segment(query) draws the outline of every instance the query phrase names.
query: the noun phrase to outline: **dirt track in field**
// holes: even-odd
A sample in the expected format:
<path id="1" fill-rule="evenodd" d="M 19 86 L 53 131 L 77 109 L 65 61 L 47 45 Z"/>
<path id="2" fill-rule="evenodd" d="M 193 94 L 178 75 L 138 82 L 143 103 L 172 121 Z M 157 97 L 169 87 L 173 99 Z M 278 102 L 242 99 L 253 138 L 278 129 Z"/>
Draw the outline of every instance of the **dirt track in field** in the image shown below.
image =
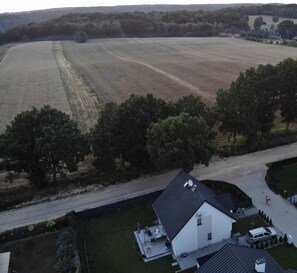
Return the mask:
<path id="1" fill-rule="evenodd" d="M 82 132 L 87 132 L 96 122 L 98 117 L 97 102 L 97 97 L 84 82 L 78 73 L 73 68 L 70 62 L 65 58 L 60 42 L 36 42 L 16 45 L 10 48 L 0 47 L 0 59 L 2 55 L 0 66 L 0 132 L 4 131 L 7 124 L 9 124 L 17 114 L 25 110 L 30 110 L 33 106 L 39 108 L 45 105 L 49 105 L 68 114 L 78 122 L 79 127 Z"/>
<path id="2" fill-rule="evenodd" d="M 56 59 L 60 72 L 61 76 L 63 82 L 73 118 L 77 121 L 79 127 L 82 132 L 86 132 L 90 130 L 96 124 L 98 117 L 98 102 L 97 97 L 85 83 L 79 75 L 73 68 L 71 64 L 65 57 L 63 53 L 63 49 L 60 42 L 54 42 L 54 55 Z"/>
<path id="3" fill-rule="evenodd" d="M 244 71 L 249 67 L 270 63 L 275 64 L 288 57 L 297 58 L 297 49 L 288 47 L 264 44 L 230 38 L 126 38 L 116 39 L 107 39 L 90 40 L 84 44 L 79 44 L 69 41 L 62 42 L 64 51 L 67 58 L 84 76 L 88 83 L 102 100 L 120 102 L 128 98 L 130 94 L 144 95 L 150 93 L 167 100 L 176 100 L 185 95 L 198 94 L 208 103 L 213 103 L 218 89 L 229 87 L 231 82 L 237 78 L 240 71 Z"/>

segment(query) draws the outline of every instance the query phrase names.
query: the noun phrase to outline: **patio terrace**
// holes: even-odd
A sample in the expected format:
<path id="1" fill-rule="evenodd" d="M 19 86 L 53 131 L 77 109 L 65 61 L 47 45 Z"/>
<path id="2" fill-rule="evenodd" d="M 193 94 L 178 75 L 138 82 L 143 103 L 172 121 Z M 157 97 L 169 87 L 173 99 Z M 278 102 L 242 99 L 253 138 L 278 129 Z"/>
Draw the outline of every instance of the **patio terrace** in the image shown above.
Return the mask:
<path id="1" fill-rule="evenodd" d="M 147 227 L 145 228 L 140 230 L 134 231 L 134 234 L 140 250 L 142 255 L 145 262 L 151 261 L 159 258 L 165 256 L 169 255 L 173 253 L 171 246 L 168 242 L 166 234 L 162 225 L 155 225 L 157 226 Z"/>

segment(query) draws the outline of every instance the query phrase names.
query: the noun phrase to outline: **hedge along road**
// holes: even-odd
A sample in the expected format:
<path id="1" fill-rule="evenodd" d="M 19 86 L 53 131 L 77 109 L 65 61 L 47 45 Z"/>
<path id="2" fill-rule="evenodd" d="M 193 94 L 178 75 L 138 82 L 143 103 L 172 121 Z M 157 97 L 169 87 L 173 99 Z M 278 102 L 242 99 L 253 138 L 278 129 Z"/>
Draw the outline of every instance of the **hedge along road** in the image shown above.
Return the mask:
<path id="1" fill-rule="evenodd" d="M 294 239 L 294 244 L 297 245 L 297 210 L 290 204 L 285 201 L 279 196 L 270 191 L 265 182 L 264 178 L 268 167 L 264 164 L 297 156 L 297 143 L 279 147 L 240 156 L 232 157 L 225 159 L 214 159 L 209 165 L 209 167 L 201 166 L 196 166 L 191 174 L 198 179 L 212 179 L 223 180 L 237 185 L 249 195 L 253 200 L 254 205 L 259 209 L 264 210 L 267 215 L 271 217 L 274 224 L 284 233 L 293 235 Z M 163 189 L 173 178 L 177 174 L 178 170 L 173 170 L 166 173 L 154 176 L 143 176 L 128 183 L 115 185 L 98 190 L 93 192 L 30 206 L 6 211 L 0 213 L 0 232 L 22 226 L 45 221 L 62 216 L 69 212 L 74 211 L 78 212 L 108 204 L 110 204 Z M 271 199 L 270 205 L 266 205 L 265 198 L 267 194 Z"/>

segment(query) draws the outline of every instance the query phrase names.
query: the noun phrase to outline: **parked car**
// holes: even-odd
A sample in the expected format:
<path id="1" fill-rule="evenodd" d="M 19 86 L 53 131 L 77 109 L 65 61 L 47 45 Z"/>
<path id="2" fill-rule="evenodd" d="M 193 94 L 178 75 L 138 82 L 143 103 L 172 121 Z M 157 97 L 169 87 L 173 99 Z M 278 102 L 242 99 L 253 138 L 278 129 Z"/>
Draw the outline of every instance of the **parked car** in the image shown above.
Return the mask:
<path id="1" fill-rule="evenodd" d="M 262 227 L 251 230 L 250 229 L 246 235 L 247 239 L 248 242 L 253 243 L 254 243 L 271 239 L 272 238 L 276 238 L 277 236 L 277 231 L 272 227 Z"/>

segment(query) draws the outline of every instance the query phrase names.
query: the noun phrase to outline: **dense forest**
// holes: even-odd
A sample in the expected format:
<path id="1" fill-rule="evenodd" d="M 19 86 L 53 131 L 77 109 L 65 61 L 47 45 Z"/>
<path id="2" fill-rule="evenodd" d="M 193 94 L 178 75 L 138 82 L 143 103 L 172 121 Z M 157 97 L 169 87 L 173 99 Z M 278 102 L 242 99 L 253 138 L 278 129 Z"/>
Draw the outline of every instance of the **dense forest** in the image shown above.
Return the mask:
<path id="1" fill-rule="evenodd" d="M 215 11 L 220 9 L 233 7 L 244 6 L 248 6 L 253 4 L 206 4 L 184 5 L 160 5 L 127 5 L 109 6 L 87 7 L 80 7 L 58 8 L 42 10 L 38 10 L 22 12 L 8 13 L 0 13 L 0 32 L 5 32 L 12 28 L 31 23 L 38 23 L 47 21 L 53 19 L 55 19 L 67 14 L 72 14 L 101 13 L 114 13 L 137 12 L 143 12 L 147 13 L 155 11 L 162 12 L 170 12 L 183 10 L 192 11 L 204 10 L 207 11 Z"/>
<path id="2" fill-rule="evenodd" d="M 290 5 L 263 5 L 235 7 L 212 11 L 198 10 L 191 11 L 183 10 L 168 12 L 157 11 L 149 12 L 142 12 L 138 11 L 132 12 L 100 13 L 99 12 L 91 13 L 67 14 L 59 18 L 39 23 L 31 23 L 27 25 L 14 28 L 0 34 L 0 43 L 49 39 L 72 39 L 77 32 L 84 32 L 89 38 L 110 37 L 168 37 L 172 36 L 179 37 L 193 36 L 200 37 L 206 37 L 215 36 L 223 32 L 245 32 L 249 30 L 248 19 L 248 15 L 270 15 L 280 17 L 297 18 L 297 3 Z M 287 37 L 294 36 L 296 30 L 292 31 L 292 26 L 288 25 L 291 35 L 287 35 L 287 29 L 283 30 Z M 294 30 L 297 27 L 293 26 Z"/>
<path id="3" fill-rule="evenodd" d="M 270 4 L 268 5 L 264 5 L 250 6 L 240 7 L 236 9 L 239 13 L 240 11 L 242 15 L 260 15 L 277 16 L 285 18 L 297 18 L 297 4 L 279 5 L 274 5 Z"/>
<path id="4" fill-rule="evenodd" d="M 248 17 L 240 15 L 240 12 L 235 12 L 231 10 L 222 10 L 213 12 L 205 11 L 187 11 L 165 12 L 153 12 L 147 13 L 141 12 L 105 14 L 101 13 L 79 14 L 71 14 L 60 17 L 60 18 L 37 24 L 31 24 L 21 27 L 14 28 L 0 35 L 0 42 L 22 41 L 26 37 L 32 40 L 50 37 L 68 38 L 73 35 L 78 31 L 83 31 L 90 37 L 120 37 L 143 36 L 198 36 L 203 37 L 216 35 L 220 32 L 225 31 L 231 31 L 235 32 L 248 30 Z"/>

